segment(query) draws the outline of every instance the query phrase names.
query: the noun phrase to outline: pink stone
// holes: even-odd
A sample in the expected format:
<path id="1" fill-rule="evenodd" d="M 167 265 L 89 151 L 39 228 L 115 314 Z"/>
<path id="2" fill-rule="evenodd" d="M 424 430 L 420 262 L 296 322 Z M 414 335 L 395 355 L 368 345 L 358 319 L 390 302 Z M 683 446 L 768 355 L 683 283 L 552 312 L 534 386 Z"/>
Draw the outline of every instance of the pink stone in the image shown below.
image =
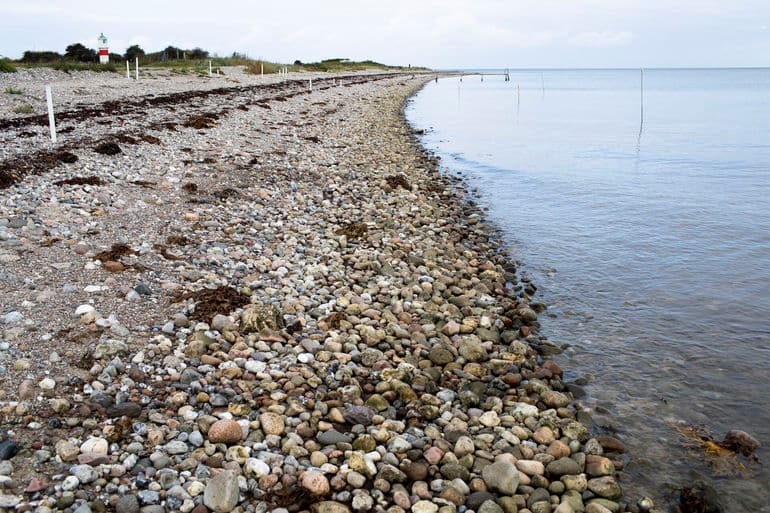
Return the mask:
<path id="1" fill-rule="evenodd" d="M 45 489 L 49 486 L 47 482 L 41 479 L 37 478 L 32 478 L 29 483 L 26 489 L 25 488 L 25 493 L 32 493 L 40 491 Z"/>
<path id="2" fill-rule="evenodd" d="M 444 454 L 441 450 L 435 447 L 431 447 L 424 452 L 424 457 L 428 463 L 434 465 L 438 464 L 441 460 Z"/>

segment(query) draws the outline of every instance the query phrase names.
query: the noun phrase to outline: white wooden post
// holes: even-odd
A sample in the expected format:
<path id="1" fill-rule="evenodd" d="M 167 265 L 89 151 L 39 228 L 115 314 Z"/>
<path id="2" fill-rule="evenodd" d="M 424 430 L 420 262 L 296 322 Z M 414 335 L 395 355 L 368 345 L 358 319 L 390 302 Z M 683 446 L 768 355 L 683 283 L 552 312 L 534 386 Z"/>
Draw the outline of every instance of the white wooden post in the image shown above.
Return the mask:
<path id="1" fill-rule="evenodd" d="M 260 63 L 260 73 L 262 79 L 264 75 L 264 64 L 262 63 Z"/>
<path id="2" fill-rule="evenodd" d="M 130 81 L 130 65 L 128 59 L 126 62 L 126 76 Z"/>
<path id="3" fill-rule="evenodd" d="M 309 81 L 309 92 L 312 92 L 312 78 L 310 78 Z"/>
<path id="4" fill-rule="evenodd" d="M 208 76 L 211 77 L 212 75 L 212 64 L 210 59 L 209 62 L 209 67 Z"/>
<path id="5" fill-rule="evenodd" d="M 53 143 L 57 142 L 53 105 L 51 88 L 48 84 L 45 87 L 48 113 L 51 139 Z"/>
<path id="6" fill-rule="evenodd" d="M 138 80 L 139 78 L 139 70 L 138 57 L 136 57 L 135 60 L 135 79 Z"/>

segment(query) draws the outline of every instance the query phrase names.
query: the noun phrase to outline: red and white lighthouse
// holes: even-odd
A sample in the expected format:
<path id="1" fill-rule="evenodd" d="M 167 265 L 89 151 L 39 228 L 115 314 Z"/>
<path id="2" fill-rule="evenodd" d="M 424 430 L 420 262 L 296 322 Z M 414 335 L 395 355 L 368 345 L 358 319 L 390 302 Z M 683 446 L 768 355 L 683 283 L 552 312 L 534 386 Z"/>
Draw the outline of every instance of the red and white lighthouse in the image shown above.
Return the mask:
<path id="1" fill-rule="evenodd" d="M 107 39 L 102 32 L 98 38 L 99 46 L 99 60 L 100 64 L 109 64 L 109 50 L 107 44 Z"/>

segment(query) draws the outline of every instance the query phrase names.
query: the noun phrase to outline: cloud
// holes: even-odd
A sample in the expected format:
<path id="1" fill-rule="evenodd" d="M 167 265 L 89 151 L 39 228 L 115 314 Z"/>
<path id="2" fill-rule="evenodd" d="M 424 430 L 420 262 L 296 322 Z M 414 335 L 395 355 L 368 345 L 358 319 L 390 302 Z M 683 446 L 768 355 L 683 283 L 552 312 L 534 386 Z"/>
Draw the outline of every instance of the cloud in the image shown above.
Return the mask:
<path id="1" fill-rule="evenodd" d="M 629 31 L 588 31 L 582 32 L 572 35 L 568 38 L 568 43 L 573 46 L 589 48 L 607 48 L 623 46 L 634 40 L 634 34 Z"/>

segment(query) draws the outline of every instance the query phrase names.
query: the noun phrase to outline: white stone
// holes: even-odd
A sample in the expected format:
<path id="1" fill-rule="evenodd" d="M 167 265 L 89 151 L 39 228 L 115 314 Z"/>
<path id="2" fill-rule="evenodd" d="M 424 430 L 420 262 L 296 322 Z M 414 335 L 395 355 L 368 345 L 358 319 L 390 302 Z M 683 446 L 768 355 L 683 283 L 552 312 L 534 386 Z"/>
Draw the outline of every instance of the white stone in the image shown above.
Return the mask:
<path id="1" fill-rule="evenodd" d="M 94 437 L 85 441 L 80 447 L 81 453 L 102 454 L 107 455 L 109 446 L 107 440 L 102 438 Z"/>
<path id="2" fill-rule="evenodd" d="M 421 500 L 412 505 L 411 509 L 412 513 L 435 513 L 439 510 L 438 505 L 426 500 Z"/>
<path id="3" fill-rule="evenodd" d="M 243 469 L 245 477 L 252 477 L 257 478 L 266 475 L 270 473 L 270 468 L 268 464 L 263 461 L 256 458 L 248 458 L 245 463 Z"/>
<path id="4" fill-rule="evenodd" d="M 51 378 L 44 378 L 44 379 L 40 381 L 38 385 L 42 390 L 46 390 L 49 391 L 54 389 L 56 385 L 56 382 Z"/>
<path id="5" fill-rule="evenodd" d="M 539 416 L 539 411 L 537 406 L 519 402 L 515 404 L 513 411 L 513 416 L 530 417 L 535 417 Z"/>
<path id="6" fill-rule="evenodd" d="M 83 304 L 79 306 L 78 306 L 75 311 L 75 315 L 81 316 L 87 313 L 95 312 L 95 308 L 92 305 L 88 304 Z"/>

